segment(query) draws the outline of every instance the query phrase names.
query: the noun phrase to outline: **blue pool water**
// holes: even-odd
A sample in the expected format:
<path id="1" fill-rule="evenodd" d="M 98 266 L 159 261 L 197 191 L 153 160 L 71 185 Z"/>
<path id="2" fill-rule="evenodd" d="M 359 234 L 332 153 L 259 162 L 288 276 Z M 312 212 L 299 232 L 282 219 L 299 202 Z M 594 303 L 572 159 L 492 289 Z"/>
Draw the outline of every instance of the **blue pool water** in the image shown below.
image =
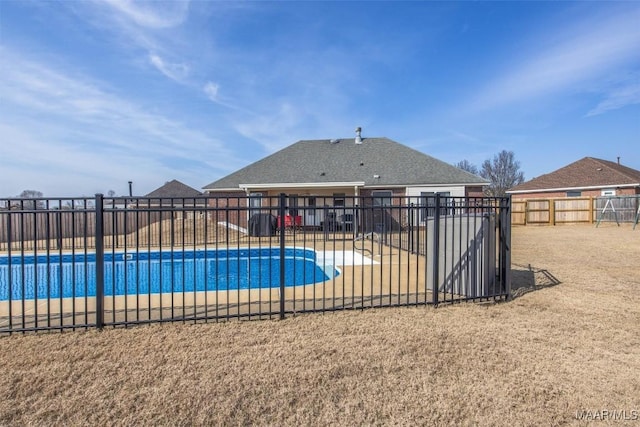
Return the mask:
<path id="1" fill-rule="evenodd" d="M 266 248 L 262 249 L 239 249 L 112 253 L 105 253 L 104 272 L 104 295 L 120 295 L 153 294 L 168 292 L 183 292 L 250 289 L 280 287 L 280 248 Z M 49 298 L 96 296 L 96 271 L 95 254 L 51 255 L 0 257 L 0 301 L 13 300 Z M 296 286 L 325 281 L 339 274 L 334 267 L 316 264 L 316 252 L 308 249 L 286 248 L 284 253 L 285 263 L 284 286 Z"/>

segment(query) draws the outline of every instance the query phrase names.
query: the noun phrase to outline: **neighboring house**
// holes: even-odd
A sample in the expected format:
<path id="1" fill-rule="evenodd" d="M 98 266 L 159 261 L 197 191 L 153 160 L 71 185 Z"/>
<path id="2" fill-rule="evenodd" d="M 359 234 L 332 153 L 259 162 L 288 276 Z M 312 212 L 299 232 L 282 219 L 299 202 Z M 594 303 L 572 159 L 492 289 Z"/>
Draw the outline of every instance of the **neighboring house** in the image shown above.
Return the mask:
<path id="1" fill-rule="evenodd" d="M 553 172 L 538 177 L 514 187 L 506 192 L 514 199 L 549 198 L 576 197 L 625 196 L 636 195 L 640 194 L 640 171 L 622 165 L 618 163 L 591 157 L 586 157 Z"/>
<path id="2" fill-rule="evenodd" d="M 203 198 L 204 196 L 202 192 L 174 179 L 174 180 L 167 182 L 160 187 L 145 195 L 144 197 L 151 198 L 173 198 L 190 199 L 193 205 L 193 199 Z"/>
<path id="3" fill-rule="evenodd" d="M 361 138 L 359 127 L 355 138 L 315 140 L 302 140 L 205 186 L 203 191 L 212 196 L 230 196 L 229 205 L 235 200 L 240 204 L 258 209 L 273 205 L 273 197 L 283 193 L 288 194 L 288 215 L 300 215 L 304 226 L 322 226 L 328 208 L 340 211 L 349 218 L 358 199 L 352 196 L 372 196 L 368 199 L 373 206 L 386 206 L 397 202 L 396 196 L 403 196 L 418 204 L 436 193 L 453 196 L 482 196 L 483 186 L 489 184 L 481 178 L 387 138 Z M 231 196 L 240 196 L 240 199 L 232 199 Z M 239 223 L 247 219 L 238 218 Z"/>
<path id="4" fill-rule="evenodd" d="M 198 190 L 193 188 L 175 179 L 166 183 L 160 187 L 145 195 L 143 199 L 137 200 L 138 207 L 170 207 L 179 209 L 184 208 L 187 212 L 186 218 L 191 218 L 194 212 L 189 208 L 204 208 L 207 204 L 207 196 Z M 174 217 L 183 217 L 178 211 Z"/>

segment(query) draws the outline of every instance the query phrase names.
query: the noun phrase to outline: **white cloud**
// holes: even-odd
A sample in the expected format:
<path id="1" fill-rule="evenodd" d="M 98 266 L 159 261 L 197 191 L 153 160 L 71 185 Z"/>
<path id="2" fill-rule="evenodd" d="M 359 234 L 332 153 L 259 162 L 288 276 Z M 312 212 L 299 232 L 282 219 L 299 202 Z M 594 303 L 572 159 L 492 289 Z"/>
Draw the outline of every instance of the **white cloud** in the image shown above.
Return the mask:
<path id="1" fill-rule="evenodd" d="M 140 26 L 152 29 L 161 29 L 174 27 L 183 23 L 188 16 L 189 6 L 189 1 L 178 0 L 166 1 L 143 1 L 121 0 L 102 0 L 123 16 Z"/>
<path id="2" fill-rule="evenodd" d="M 234 104 L 222 98 L 219 93 L 220 88 L 219 84 L 208 81 L 202 89 L 207 98 L 214 103 L 232 110 L 253 116 L 255 113 L 249 110 Z"/>
<path id="3" fill-rule="evenodd" d="M 331 104 L 325 108 L 314 109 L 314 106 L 306 106 L 303 100 L 286 99 L 270 105 L 268 110 L 262 110 L 258 113 L 249 115 L 237 115 L 229 119 L 235 131 L 249 139 L 257 142 L 268 152 L 273 152 L 293 143 L 301 138 L 310 139 L 333 137 L 352 137 L 355 135 L 347 131 L 359 125 L 365 125 L 366 121 L 354 121 L 351 114 L 345 115 L 343 111 L 337 109 L 331 110 Z"/>
<path id="4" fill-rule="evenodd" d="M 454 138 L 454 139 L 462 142 L 471 144 L 472 143 L 478 143 L 482 141 L 477 137 L 473 135 L 471 135 L 467 133 L 455 130 L 450 130 L 449 133 L 450 137 Z"/>
<path id="5" fill-rule="evenodd" d="M 293 134 L 292 129 L 296 128 L 304 119 L 304 113 L 302 108 L 296 108 L 291 104 L 284 102 L 268 114 L 262 114 L 252 117 L 246 117 L 235 121 L 235 128 L 241 135 L 261 143 L 266 148 L 271 151 L 291 143 L 291 138 L 284 135 Z"/>
<path id="6" fill-rule="evenodd" d="M 609 16 L 598 16 L 597 20 L 590 20 L 579 23 L 572 28 L 566 28 L 554 36 L 562 41 L 554 47 L 542 47 L 542 43 L 525 55 L 520 55 L 527 58 L 521 64 L 508 68 L 477 95 L 470 103 L 473 110 L 484 110 L 519 102 L 527 101 L 537 97 L 565 90 L 584 91 L 584 83 L 601 76 L 611 70 L 639 59 L 640 33 L 640 9 L 633 10 Z"/>
<path id="7" fill-rule="evenodd" d="M 11 161 L 4 170 L 5 177 L 0 188 L 0 195 L 15 195 L 25 188 L 36 188 L 49 196 L 56 195 L 60 196 L 78 194 L 90 195 L 102 191 L 106 191 L 105 187 L 122 180 L 127 176 L 134 177 L 139 181 L 144 179 L 145 171 L 154 168 L 153 159 L 139 154 L 119 157 L 118 158 L 105 156 L 101 150 L 92 150 L 90 146 L 83 149 L 65 141 L 65 137 L 59 134 L 59 130 L 52 126 L 32 123 L 32 129 L 25 129 L 23 121 L 15 124 L 0 122 L 0 134 L 3 140 L 13 141 L 13 144 L 3 144 L 0 148 L 0 157 Z"/>
<path id="8" fill-rule="evenodd" d="M 224 144 L 204 131 L 194 130 L 174 117 L 168 118 L 160 112 L 150 113 L 148 107 L 126 98 L 108 88 L 104 83 L 40 63 L 26 60 L 19 55 L 2 49 L 2 57 L 11 63 L 12 67 L 4 67 L 0 88 L 0 140 L 12 143 L 2 145 L 0 155 L 5 165 L 22 165 L 21 172 L 5 174 L 0 192 L 8 195 L 21 191 L 17 188 L 4 188 L 10 184 L 7 175 L 11 175 L 12 182 L 18 178 L 52 185 L 53 181 L 73 182 L 75 187 L 66 189 L 66 194 L 73 194 L 93 182 L 119 181 L 126 174 L 162 183 L 168 179 L 190 176 L 200 186 L 232 170 L 241 163 Z M 69 178 L 82 175 L 82 180 Z M 27 184 L 15 183 L 21 187 Z"/>
<path id="9" fill-rule="evenodd" d="M 150 62 L 163 74 L 167 77 L 178 82 L 182 82 L 189 74 L 189 68 L 186 64 L 178 63 L 169 63 L 165 61 L 157 54 L 151 53 L 149 57 Z"/>
<path id="10" fill-rule="evenodd" d="M 227 110 L 215 110 L 225 115 L 228 122 L 241 135 L 260 143 L 269 151 L 302 136 L 309 137 L 317 130 L 349 121 L 343 115 L 349 108 L 352 90 L 362 92 L 367 90 L 359 73 L 369 63 L 387 61 L 392 64 L 399 55 L 395 49 L 384 49 L 379 43 L 371 41 L 359 43 L 355 56 L 353 51 L 330 46 L 310 49 L 290 49 L 284 52 L 276 43 L 270 48 L 261 46 L 259 50 L 248 48 L 240 52 L 236 47 L 227 45 L 224 40 L 211 43 L 209 37 L 214 37 L 218 30 L 214 27 L 204 36 L 200 36 L 195 41 L 190 37 L 204 15 L 213 23 L 223 15 L 232 20 L 253 13 L 246 8 L 257 7 L 250 3 L 196 3 L 193 7 L 193 27 L 184 24 L 169 30 L 151 25 L 136 25 L 133 19 L 142 7 L 132 10 L 130 4 L 118 5 L 118 15 L 110 14 L 91 23 L 111 32 L 119 39 L 125 40 L 124 49 L 144 50 L 145 60 L 166 76 L 192 90 L 196 90 L 213 103 Z M 306 36 L 302 37 L 293 44 L 302 46 Z M 349 122 L 345 129 L 349 129 L 358 124 Z M 104 15 L 103 8 L 97 8 L 100 16 Z M 105 25 L 105 19 L 114 25 Z M 287 113 L 287 107 L 296 110 Z"/>
<path id="11" fill-rule="evenodd" d="M 219 85 L 215 83 L 208 81 L 205 85 L 203 89 L 205 93 L 210 100 L 214 102 L 218 102 L 218 95 Z"/>
<path id="12" fill-rule="evenodd" d="M 593 109 L 588 112 L 586 116 L 592 116 L 599 115 L 604 113 L 631 105 L 640 104 L 640 79 L 635 79 L 637 81 L 611 89 L 606 95 L 606 99 L 602 101 Z"/>

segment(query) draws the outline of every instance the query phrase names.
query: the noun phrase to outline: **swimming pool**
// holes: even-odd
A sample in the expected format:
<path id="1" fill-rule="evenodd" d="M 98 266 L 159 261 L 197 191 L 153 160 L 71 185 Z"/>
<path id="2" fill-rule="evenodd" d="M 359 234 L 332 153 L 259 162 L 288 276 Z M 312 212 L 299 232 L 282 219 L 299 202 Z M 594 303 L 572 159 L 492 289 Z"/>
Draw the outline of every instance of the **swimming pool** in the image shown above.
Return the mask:
<path id="1" fill-rule="evenodd" d="M 221 291 L 280 287 L 280 248 L 237 248 L 212 250 L 175 250 L 117 253 L 105 253 L 104 258 L 104 296 L 122 295 L 153 294 L 171 292 Z M 0 301 L 49 298 L 90 297 L 96 295 L 96 270 L 95 253 L 51 255 L 0 256 Z M 287 287 L 303 285 L 326 281 L 338 275 L 339 271 L 319 260 L 314 250 L 303 248 L 285 248 L 284 255 L 285 267 L 284 282 Z"/>

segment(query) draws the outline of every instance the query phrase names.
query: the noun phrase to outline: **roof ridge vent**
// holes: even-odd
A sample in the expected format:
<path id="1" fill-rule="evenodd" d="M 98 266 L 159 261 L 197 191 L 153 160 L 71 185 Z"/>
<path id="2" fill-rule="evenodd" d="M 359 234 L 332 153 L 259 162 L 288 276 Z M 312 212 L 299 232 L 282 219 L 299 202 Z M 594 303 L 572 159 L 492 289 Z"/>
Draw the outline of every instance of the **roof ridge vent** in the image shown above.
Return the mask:
<path id="1" fill-rule="evenodd" d="M 361 127 L 357 127 L 355 130 L 356 134 L 355 143 L 358 144 L 362 144 L 361 129 L 362 131 Z"/>

